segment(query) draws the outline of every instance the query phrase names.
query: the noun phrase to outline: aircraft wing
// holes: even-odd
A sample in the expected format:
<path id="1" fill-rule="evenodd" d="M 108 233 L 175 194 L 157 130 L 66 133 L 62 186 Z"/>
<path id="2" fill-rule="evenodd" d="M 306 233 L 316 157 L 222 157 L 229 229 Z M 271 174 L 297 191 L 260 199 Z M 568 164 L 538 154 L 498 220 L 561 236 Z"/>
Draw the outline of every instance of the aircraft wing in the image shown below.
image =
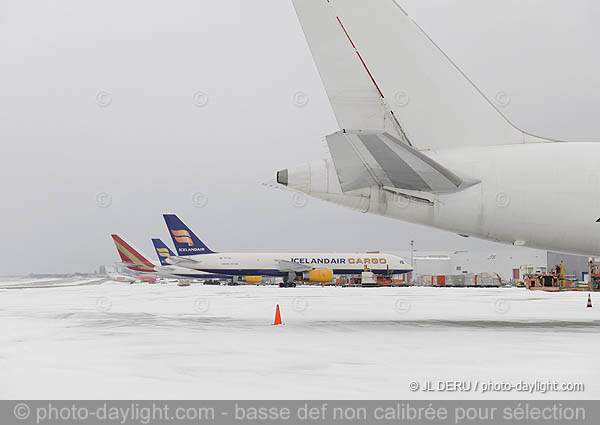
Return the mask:
<path id="1" fill-rule="evenodd" d="M 419 151 L 404 143 L 389 133 L 372 131 L 340 131 L 326 137 L 336 172 L 344 192 L 371 186 L 379 186 L 435 193 L 451 192 L 469 186 L 463 180 L 452 172 Z"/>
<path id="2" fill-rule="evenodd" d="M 294 262 L 286 260 L 276 260 L 278 266 L 278 270 L 282 272 L 302 272 L 312 270 L 312 267 L 308 265 Z"/>

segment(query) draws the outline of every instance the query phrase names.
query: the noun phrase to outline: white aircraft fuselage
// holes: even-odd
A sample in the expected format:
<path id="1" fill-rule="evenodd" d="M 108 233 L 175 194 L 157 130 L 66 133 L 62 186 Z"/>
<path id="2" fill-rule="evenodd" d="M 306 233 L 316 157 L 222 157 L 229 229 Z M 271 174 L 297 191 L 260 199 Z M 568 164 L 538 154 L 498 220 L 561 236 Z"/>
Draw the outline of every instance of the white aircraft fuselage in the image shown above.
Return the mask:
<path id="1" fill-rule="evenodd" d="M 302 272 L 311 270 L 332 270 L 333 274 L 358 274 L 364 271 L 365 265 L 370 270 L 379 274 L 401 274 L 411 272 L 413 268 L 401 258 L 395 255 L 380 253 L 323 253 L 319 254 L 311 253 L 215 253 L 178 257 L 173 261 L 178 261 L 183 266 L 210 273 L 220 273 L 230 275 L 238 275 L 287 276 L 292 271 Z"/>
<path id="2" fill-rule="evenodd" d="M 595 167 L 592 159 L 600 156 L 600 143 L 538 143 L 444 150 L 423 153 L 451 170 L 464 170 L 464 177 L 478 182 L 465 189 L 451 193 L 432 194 L 375 186 L 343 193 L 330 159 L 324 160 L 289 169 L 287 186 L 315 197 L 361 211 L 434 227 L 467 236 L 518 245 L 590 255 L 600 255 L 600 197 L 600 171 Z"/>

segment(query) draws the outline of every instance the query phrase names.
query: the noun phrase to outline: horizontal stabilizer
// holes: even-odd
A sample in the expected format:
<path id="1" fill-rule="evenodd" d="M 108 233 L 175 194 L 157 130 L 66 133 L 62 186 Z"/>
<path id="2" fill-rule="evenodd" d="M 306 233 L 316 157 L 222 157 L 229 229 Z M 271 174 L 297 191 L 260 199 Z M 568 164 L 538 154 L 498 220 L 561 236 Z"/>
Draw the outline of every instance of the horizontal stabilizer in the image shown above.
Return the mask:
<path id="1" fill-rule="evenodd" d="M 440 193 L 456 191 L 466 186 L 465 182 L 452 172 L 417 150 L 407 145 L 388 133 L 367 131 L 345 131 L 332 134 L 326 138 L 341 187 L 344 192 L 372 186 L 379 186 L 435 193 Z"/>
<path id="2" fill-rule="evenodd" d="M 114 264 L 118 266 L 121 266 L 129 268 L 142 268 L 146 267 L 146 265 L 141 263 L 121 262 L 115 262 Z"/>
<path id="3" fill-rule="evenodd" d="M 180 257 L 175 256 L 171 256 L 166 259 L 166 262 L 169 264 L 174 265 L 186 268 L 193 268 L 199 265 L 201 263 L 197 261 L 190 258 Z"/>

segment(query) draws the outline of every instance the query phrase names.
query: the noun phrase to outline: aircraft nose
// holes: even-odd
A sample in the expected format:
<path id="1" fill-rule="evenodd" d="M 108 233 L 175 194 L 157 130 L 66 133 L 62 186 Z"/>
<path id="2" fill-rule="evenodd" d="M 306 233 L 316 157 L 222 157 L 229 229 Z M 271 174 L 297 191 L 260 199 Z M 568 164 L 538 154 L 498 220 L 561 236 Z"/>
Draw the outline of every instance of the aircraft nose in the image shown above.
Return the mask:
<path id="1" fill-rule="evenodd" d="M 277 183 L 286 186 L 288 185 L 288 169 L 284 169 L 277 172 Z"/>

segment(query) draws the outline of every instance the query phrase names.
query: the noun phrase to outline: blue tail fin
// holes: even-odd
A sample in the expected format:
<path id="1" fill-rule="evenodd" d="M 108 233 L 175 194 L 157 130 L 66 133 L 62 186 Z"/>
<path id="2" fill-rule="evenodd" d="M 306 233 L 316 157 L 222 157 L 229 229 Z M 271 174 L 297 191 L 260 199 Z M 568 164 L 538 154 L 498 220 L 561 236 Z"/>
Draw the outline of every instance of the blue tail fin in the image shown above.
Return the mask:
<path id="1" fill-rule="evenodd" d="M 168 257 L 175 256 L 175 255 L 165 243 L 160 239 L 152 239 L 152 241 L 161 265 L 166 266 L 171 265 L 166 261 Z"/>
<path id="2" fill-rule="evenodd" d="M 178 256 L 184 256 L 214 253 L 179 219 L 176 215 L 170 214 L 164 214 L 163 216 L 177 252 Z"/>

